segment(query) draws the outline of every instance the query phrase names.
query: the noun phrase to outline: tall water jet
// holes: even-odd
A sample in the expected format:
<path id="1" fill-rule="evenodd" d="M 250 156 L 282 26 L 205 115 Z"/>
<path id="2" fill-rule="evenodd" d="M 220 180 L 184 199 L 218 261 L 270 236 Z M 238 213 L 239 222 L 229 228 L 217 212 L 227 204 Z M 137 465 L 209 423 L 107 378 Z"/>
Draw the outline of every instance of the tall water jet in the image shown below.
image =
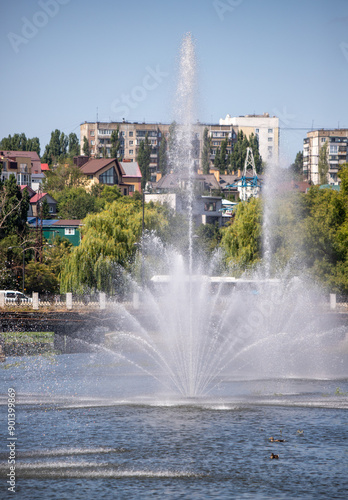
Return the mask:
<path id="1" fill-rule="evenodd" d="M 185 194 L 189 226 L 188 235 L 188 256 L 183 255 L 154 239 L 144 240 L 144 248 L 154 261 L 161 261 L 165 273 L 160 280 L 142 290 L 142 298 L 145 312 L 138 314 L 125 309 L 121 303 L 117 308 L 119 321 L 115 335 L 109 339 L 109 348 L 118 358 L 167 388 L 166 396 L 175 394 L 186 398 L 214 396 L 224 390 L 232 380 L 250 378 L 321 377 L 331 373 L 335 365 L 340 368 L 345 363 L 337 350 L 330 350 L 330 337 L 335 342 L 343 332 L 325 324 L 320 311 L 321 299 L 320 293 L 308 283 L 279 276 L 272 281 L 272 234 L 278 166 L 273 162 L 269 167 L 263 192 L 264 202 L 264 266 L 261 273 L 257 271 L 248 279 L 227 277 L 214 281 L 208 268 L 199 273 L 199 264 L 193 253 L 194 222 L 193 217 L 195 160 L 192 143 L 195 131 L 196 66 L 194 44 L 191 34 L 186 34 L 182 42 L 175 107 L 175 133 L 170 146 L 170 167 L 177 175 L 180 182 L 181 194 Z"/>
<path id="2" fill-rule="evenodd" d="M 180 56 L 177 87 L 175 99 L 174 112 L 174 119 L 176 124 L 174 141 L 170 153 L 171 154 L 170 163 L 173 169 L 179 176 L 181 187 L 185 187 L 187 202 L 189 230 L 188 231 L 188 248 L 189 274 L 192 274 L 193 254 L 193 185 L 194 166 L 193 145 L 193 125 L 196 114 L 196 90 L 197 86 L 196 77 L 196 62 L 194 41 L 191 33 L 187 33 L 183 39 L 180 51 Z"/>

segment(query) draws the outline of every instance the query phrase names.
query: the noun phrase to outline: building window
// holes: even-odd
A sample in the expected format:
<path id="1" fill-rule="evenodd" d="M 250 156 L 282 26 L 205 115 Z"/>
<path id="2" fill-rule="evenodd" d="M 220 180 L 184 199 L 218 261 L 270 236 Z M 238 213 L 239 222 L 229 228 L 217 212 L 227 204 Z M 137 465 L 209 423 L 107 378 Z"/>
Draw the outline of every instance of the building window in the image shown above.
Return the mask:
<path id="1" fill-rule="evenodd" d="M 272 137 L 268 137 L 268 142 L 272 142 L 273 140 L 273 138 Z"/>
<path id="2" fill-rule="evenodd" d="M 322 137 L 321 140 L 322 144 L 324 142 L 326 142 L 326 138 Z"/>
<path id="3" fill-rule="evenodd" d="M 75 235 L 75 228 L 65 228 L 65 235 Z"/>
<path id="4" fill-rule="evenodd" d="M 129 141 L 129 145 L 133 145 L 133 140 L 131 141 Z"/>
<path id="5" fill-rule="evenodd" d="M 114 185 L 118 183 L 118 179 L 114 168 L 112 167 L 106 171 L 99 176 L 99 181 L 101 184 Z"/>
<path id="6" fill-rule="evenodd" d="M 94 130 L 90 131 L 90 136 L 94 136 L 95 134 Z"/>
<path id="7" fill-rule="evenodd" d="M 95 145 L 95 141 L 93 140 L 91 140 L 91 144 L 92 146 Z"/>
<path id="8" fill-rule="evenodd" d="M 128 195 L 127 194 L 127 188 L 124 188 L 123 192 L 124 190 L 124 196 Z"/>
<path id="9" fill-rule="evenodd" d="M 259 128 L 256 128 L 256 132 L 258 135 L 259 131 Z"/>
<path id="10" fill-rule="evenodd" d="M 338 145 L 330 145 L 330 149 L 329 153 L 330 155 L 334 155 L 338 154 Z"/>
<path id="11" fill-rule="evenodd" d="M 130 194 L 132 192 L 134 192 L 134 185 L 129 185 L 129 190 Z"/>
<path id="12" fill-rule="evenodd" d="M 54 209 L 52 205 L 49 205 L 49 213 L 53 213 L 54 211 Z"/>
<path id="13" fill-rule="evenodd" d="M 216 211 L 216 202 L 206 202 L 204 206 L 204 209 L 207 213 L 207 211 L 211 212 L 212 211 Z"/>
<path id="14" fill-rule="evenodd" d="M 132 155 L 133 155 L 133 150 L 129 150 L 129 154 Z"/>
<path id="15" fill-rule="evenodd" d="M 129 133 L 129 137 L 133 137 L 133 131 L 130 131 Z"/>
<path id="16" fill-rule="evenodd" d="M 268 133 L 273 133 L 273 129 L 271 128 L 269 128 L 268 131 Z"/>

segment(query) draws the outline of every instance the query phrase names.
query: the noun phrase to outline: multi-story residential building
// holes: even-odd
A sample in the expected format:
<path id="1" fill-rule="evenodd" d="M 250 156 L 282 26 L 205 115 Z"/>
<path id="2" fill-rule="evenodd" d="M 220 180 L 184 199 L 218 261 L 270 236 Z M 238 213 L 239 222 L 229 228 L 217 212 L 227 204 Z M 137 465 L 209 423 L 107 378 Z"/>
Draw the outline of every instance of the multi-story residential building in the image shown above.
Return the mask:
<path id="1" fill-rule="evenodd" d="M 329 166 L 327 178 L 327 182 L 332 185 L 338 185 L 338 172 L 342 164 L 348 162 L 348 129 L 337 129 L 327 130 L 321 129 L 308 132 L 303 145 L 303 169 L 304 177 L 311 183 L 316 184 L 320 184 L 319 163 L 319 156 L 320 150 L 327 142 L 328 146 L 328 160 Z"/>
<path id="2" fill-rule="evenodd" d="M 41 164 L 39 156 L 36 152 L 22 151 L 0 151 L 0 162 L 2 166 L 2 171 L 1 176 L 4 181 L 9 178 L 11 174 L 14 174 L 18 185 L 26 185 L 31 187 L 32 181 L 32 175 L 41 174 Z"/>
<path id="3" fill-rule="evenodd" d="M 214 163 L 215 157 L 217 152 L 221 149 L 222 142 L 227 139 L 227 146 L 226 153 L 228 156 L 231 152 L 233 147 L 233 143 L 236 142 L 237 136 L 238 128 L 234 127 L 230 125 L 204 124 L 200 124 L 198 137 L 200 145 L 199 168 L 201 168 L 201 157 L 203 145 L 203 141 L 204 131 L 207 127 L 208 131 L 208 136 L 211 141 L 211 153 L 210 157 L 211 167 Z"/>
<path id="4" fill-rule="evenodd" d="M 80 127 L 80 133 L 81 155 L 83 151 L 84 136 L 87 138 L 90 148 L 90 154 L 92 158 L 98 158 L 104 154 L 109 158 L 111 155 L 111 135 L 114 130 L 119 130 L 120 149 L 119 154 L 124 160 L 136 162 L 140 144 L 148 133 L 148 139 L 152 147 L 151 161 L 149 167 L 152 181 L 156 181 L 156 174 L 159 170 L 159 149 L 162 137 L 168 136 L 170 125 L 166 124 L 134 123 L 125 122 L 84 122 Z"/>
<path id="5" fill-rule="evenodd" d="M 80 133 L 81 155 L 83 151 L 84 137 L 86 137 L 89 144 L 91 158 L 98 158 L 102 156 L 111 157 L 111 135 L 114 130 L 119 130 L 120 149 L 118 154 L 127 161 L 136 162 L 140 143 L 145 139 L 146 133 L 152 148 L 150 167 L 151 182 L 156 182 L 156 175 L 159 171 L 159 150 L 162 138 L 169 136 L 170 124 L 154 124 L 122 121 L 124 122 L 83 122 L 80 127 Z M 227 115 L 225 119 L 220 119 L 220 124 L 206 124 L 197 122 L 192 128 L 193 137 L 192 138 L 195 169 L 201 168 L 201 157 L 203 146 L 204 129 L 208 127 L 208 134 L 211 139 L 211 166 L 213 165 L 216 153 L 221 149 L 222 143 L 227 137 L 228 141 L 226 154 L 230 154 L 237 139 L 238 131 L 242 130 L 249 137 L 252 132 L 259 137 L 259 148 L 263 161 L 277 161 L 279 154 L 279 119 L 275 117 L 270 117 L 267 112 L 262 115 L 249 115 L 233 118 Z"/>
<path id="6" fill-rule="evenodd" d="M 279 126 L 279 118 L 269 116 L 269 112 L 262 115 L 249 115 L 234 117 L 227 115 L 225 119 L 219 119 L 219 125 L 228 125 L 234 127 L 236 132 L 242 130 L 245 135 L 249 137 L 252 133 L 258 137 L 259 143 L 259 152 L 264 162 L 278 162 L 279 158 L 280 131 Z"/>

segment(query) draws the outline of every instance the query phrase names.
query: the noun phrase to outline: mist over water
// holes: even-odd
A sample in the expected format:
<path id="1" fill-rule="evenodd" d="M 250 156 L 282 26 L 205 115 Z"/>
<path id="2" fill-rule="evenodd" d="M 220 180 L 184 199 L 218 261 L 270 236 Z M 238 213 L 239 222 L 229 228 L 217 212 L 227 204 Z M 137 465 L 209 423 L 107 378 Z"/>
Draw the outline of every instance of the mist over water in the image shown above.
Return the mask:
<path id="1" fill-rule="evenodd" d="M 148 237 L 144 244 L 144 253 L 150 255 L 162 272 L 158 273 L 155 268 L 146 271 L 148 275 L 165 274 L 162 280 L 141 291 L 143 315 L 127 311 L 122 314 L 123 306 L 119 306 L 118 315 L 123 314 L 122 326 L 118 325 L 119 331 L 110 342 L 110 349 L 158 382 L 167 395 L 174 394 L 187 398 L 214 396 L 227 380 L 249 378 L 314 378 L 342 376 L 347 372 L 347 360 L 340 350 L 345 341 L 345 327 L 332 321 L 322 313 L 325 299 L 320 290 L 307 280 L 292 276 L 289 268 L 275 275 L 272 263 L 274 248 L 273 235 L 279 167 L 276 162 L 270 162 L 262 192 L 264 210 L 263 217 L 263 261 L 247 279 L 228 285 L 221 281 L 213 285 L 211 279 L 213 270 L 217 268 L 221 253 L 213 256 L 210 263 L 203 264 L 193 252 L 194 223 L 193 218 L 194 186 L 194 162 L 193 145 L 197 90 L 194 42 L 191 34 L 185 34 L 181 48 L 175 111 L 176 133 L 170 149 L 170 166 L 178 174 L 187 205 L 189 250 L 187 256 L 165 246 L 159 240 Z"/>

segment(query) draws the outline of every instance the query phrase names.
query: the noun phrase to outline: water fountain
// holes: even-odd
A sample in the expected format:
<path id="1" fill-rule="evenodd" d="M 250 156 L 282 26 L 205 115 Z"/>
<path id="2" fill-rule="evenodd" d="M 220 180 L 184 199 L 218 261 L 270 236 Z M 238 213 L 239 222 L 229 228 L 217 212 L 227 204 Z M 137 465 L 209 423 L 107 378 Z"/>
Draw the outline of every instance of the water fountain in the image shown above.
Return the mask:
<path id="1" fill-rule="evenodd" d="M 188 240 L 188 254 L 183 256 L 148 237 L 143 241 L 143 252 L 161 263 L 167 274 L 161 281 L 154 277 L 154 286 L 141 291 L 143 306 L 146 311 L 146 319 L 128 311 L 120 304 L 117 308 L 117 316 L 123 319 L 117 324 L 118 332 L 110 337 L 109 348 L 119 357 L 158 382 L 166 394 L 175 394 L 187 398 L 202 398 L 218 394 L 228 395 L 226 385 L 229 380 L 245 378 L 261 379 L 266 378 L 317 377 L 342 376 L 347 367 L 338 349 L 333 348 L 344 336 L 345 329 L 324 322 L 322 311 L 323 295 L 310 282 L 291 277 L 286 270 L 274 280 L 271 275 L 272 245 L 272 216 L 275 196 L 274 181 L 277 176 L 277 164 L 270 165 L 272 183 L 268 181 L 264 190 L 264 261 L 248 280 L 232 280 L 228 283 L 222 279 L 212 292 L 211 276 L 218 256 L 211 260 L 210 269 L 203 269 L 193 253 L 193 238 L 194 228 L 192 212 L 194 165 L 192 150 L 193 125 L 195 114 L 195 58 L 193 37 L 189 34 L 184 37 L 181 52 L 179 78 L 176 99 L 176 138 L 170 161 L 172 167 L 185 179 L 189 221 Z"/>
<path id="2" fill-rule="evenodd" d="M 0 475 L 15 475 L 19 498 L 56 500 L 62 498 L 142 498 L 147 495 L 170 498 L 278 498 L 346 498 L 347 486 L 345 432 L 342 410 L 348 407 L 347 356 L 341 350 L 345 328 L 333 325 L 321 312 L 322 295 L 311 283 L 291 277 L 286 271 L 271 280 L 271 207 L 269 203 L 265 220 L 265 242 L 266 264 L 243 280 L 213 279 L 219 259 L 217 254 L 208 266 L 198 262 L 194 254 L 192 210 L 189 209 L 188 255 L 182 255 L 148 234 L 143 241 L 143 250 L 155 264 L 148 274 L 158 277 L 142 290 L 139 310 L 119 303 L 115 308 L 115 331 L 108 334 L 106 345 L 93 345 L 94 353 L 10 359 L 0 372 L 1 387 L 0 404 L 7 406 L 9 394 L 14 395 L 16 415 L 15 437 L 8 437 L 12 449 L 17 443 L 15 472 L 9 469 L 8 453 L 0 453 Z M 191 149 L 194 85 L 194 44 L 190 35 L 186 35 L 182 46 L 178 98 L 178 132 L 176 150 L 172 160 L 188 180 L 188 202 L 192 207 L 193 161 Z M 9 436 L 8 419 L 1 418 L 0 427 L 3 436 Z M 269 436 L 283 437 L 278 443 L 269 442 Z M 268 460 L 273 452 L 280 460 Z"/>

